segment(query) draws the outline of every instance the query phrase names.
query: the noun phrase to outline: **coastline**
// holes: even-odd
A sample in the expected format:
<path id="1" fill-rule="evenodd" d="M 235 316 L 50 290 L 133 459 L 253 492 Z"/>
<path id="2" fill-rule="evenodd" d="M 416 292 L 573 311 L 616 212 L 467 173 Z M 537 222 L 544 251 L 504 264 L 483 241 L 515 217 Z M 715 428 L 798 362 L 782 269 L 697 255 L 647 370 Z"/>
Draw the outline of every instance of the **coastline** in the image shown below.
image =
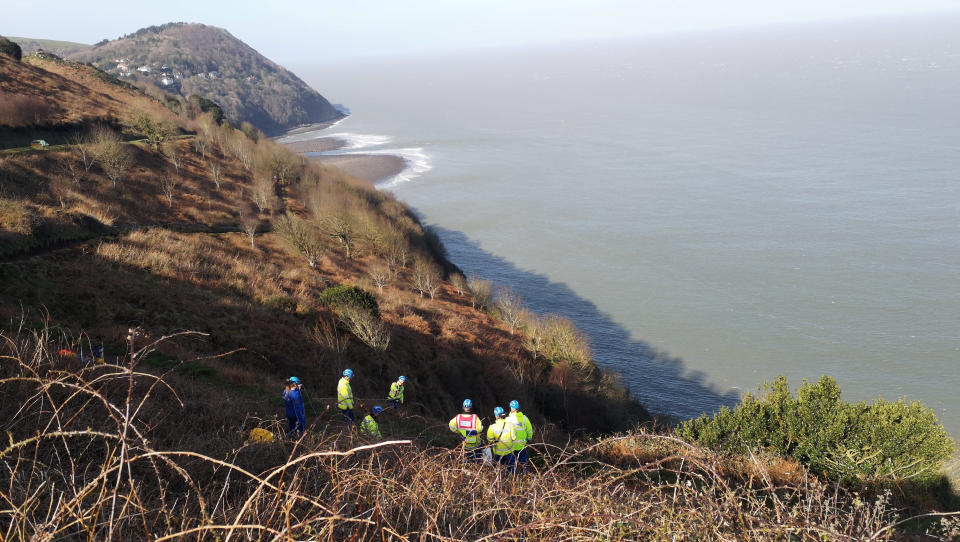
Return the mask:
<path id="1" fill-rule="evenodd" d="M 328 137 L 321 137 L 321 138 L 299 141 L 294 141 L 282 144 L 292 151 L 299 154 L 319 152 L 326 152 L 341 149 L 347 145 L 346 141 L 338 138 Z"/>

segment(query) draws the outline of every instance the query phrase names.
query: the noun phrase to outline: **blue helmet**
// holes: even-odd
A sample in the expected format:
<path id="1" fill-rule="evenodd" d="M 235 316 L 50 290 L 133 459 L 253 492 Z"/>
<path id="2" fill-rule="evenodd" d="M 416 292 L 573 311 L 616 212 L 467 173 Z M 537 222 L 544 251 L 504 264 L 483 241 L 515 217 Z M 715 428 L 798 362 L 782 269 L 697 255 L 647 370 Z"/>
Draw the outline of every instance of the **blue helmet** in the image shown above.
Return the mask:
<path id="1" fill-rule="evenodd" d="M 298 384 L 301 382 L 299 378 L 295 376 L 292 376 L 288 379 L 290 383 Z"/>
<path id="2" fill-rule="evenodd" d="M 464 409 L 468 409 L 472 408 L 472 402 L 470 398 L 464 400 L 462 405 Z"/>
<path id="3" fill-rule="evenodd" d="M 500 417 L 504 415 L 504 411 L 502 407 L 498 406 L 494 409 L 494 416 L 496 417 Z"/>
<path id="4" fill-rule="evenodd" d="M 353 372 L 351 369 L 346 369 L 342 373 L 344 377 L 351 378 L 353 377 Z"/>
<path id="5" fill-rule="evenodd" d="M 406 377 L 404 376 L 400 376 L 398 379 L 399 382 L 404 382 L 406 381 Z"/>
<path id="6" fill-rule="evenodd" d="M 509 403 L 509 407 L 513 410 L 519 410 L 520 406 L 518 401 L 514 400 L 513 400 Z"/>
<path id="7" fill-rule="evenodd" d="M 383 412 L 383 408 L 378 405 L 373 407 L 371 411 L 373 415 L 378 415 Z"/>

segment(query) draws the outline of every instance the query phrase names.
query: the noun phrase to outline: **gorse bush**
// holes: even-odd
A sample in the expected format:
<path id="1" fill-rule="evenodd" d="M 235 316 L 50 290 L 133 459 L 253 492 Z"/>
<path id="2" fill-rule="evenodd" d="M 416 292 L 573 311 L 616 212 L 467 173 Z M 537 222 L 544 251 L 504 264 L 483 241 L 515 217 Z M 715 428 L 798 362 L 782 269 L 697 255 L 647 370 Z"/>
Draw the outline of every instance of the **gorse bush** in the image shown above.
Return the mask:
<path id="1" fill-rule="evenodd" d="M 356 286 L 340 285 L 324 289 L 319 296 L 319 300 L 323 303 L 336 309 L 340 307 L 347 306 L 363 309 L 379 320 L 380 316 L 379 306 L 374 295 Z"/>
<path id="2" fill-rule="evenodd" d="M 675 430 L 679 436 L 714 449 L 739 453 L 758 448 L 798 461 L 817 473 L 839 480 L 862 480 L 880 478 L 908 478 L 934 473 L 953 454 L 954 444 L 932 411 L 918 402 L 876 400 L 872 403 L 847 403 L 841 400 L 841 390 L 834 379 L 824 376 L 816 383 L 805 382 L 793 398 L 786 379 L 782 376 L 765 386 L 765 394 L 759 398 L 748 394 L 736 409 L 723 408 L 714 416 L 703 416 L 683 423 Z"/>

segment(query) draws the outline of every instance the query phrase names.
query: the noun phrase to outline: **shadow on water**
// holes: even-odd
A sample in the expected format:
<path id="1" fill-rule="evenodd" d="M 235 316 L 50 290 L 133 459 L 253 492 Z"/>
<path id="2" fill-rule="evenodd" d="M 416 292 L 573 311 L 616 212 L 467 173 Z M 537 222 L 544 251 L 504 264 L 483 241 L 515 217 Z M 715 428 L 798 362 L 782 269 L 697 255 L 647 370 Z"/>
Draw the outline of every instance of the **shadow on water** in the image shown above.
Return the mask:
<path id="1" fill-rule="evenodd" d="M 552 282 L 545 276 L 521 269 L 511 262 L 483 250 L 478 243 L 461 232 L 431 225 L 444 244 L 450 260 L 463 270 L 466 275 L 487 279 L 500 286 L 508 286 L 521 295 L 530 309 L 539 314 L 554 313 L 568 318 L 590 337 L 595 359 L 601 367 L 618 372 L 633 394 L 650 412 L 682 419 L 716 411 L 722 406 L 733 406 L 739 402 L 739 394 L 733 390 L 724 391 L 707 382 L 704 374 L 698 371 L 687 372 L 682 359 L 658 350 L 643 341 L 631 338 L 629 331 L 599 310 L 595 304 L 577 294 L 565 284 Z"/>

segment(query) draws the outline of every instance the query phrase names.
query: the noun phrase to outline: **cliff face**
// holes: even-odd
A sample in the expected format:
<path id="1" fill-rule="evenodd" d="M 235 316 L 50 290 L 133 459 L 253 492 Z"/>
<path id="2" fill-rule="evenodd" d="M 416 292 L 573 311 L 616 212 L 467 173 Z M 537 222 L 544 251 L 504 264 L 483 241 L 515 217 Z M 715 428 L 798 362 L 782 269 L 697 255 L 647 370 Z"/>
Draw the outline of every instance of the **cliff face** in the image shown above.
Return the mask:
<path id="1" fill-rule="evenodd" d="M 223 29 L 200 24 L 171 23 L 142 29 L 116 40 L 99 43 L 91 48 L 77 52 L 69 57 L 73 60 L 90 63 L 125 80 L 152 83 L 168 91 L 187 96 L 197 94 L 217 102 L 231 120 L 238 122 L 248 121 L 270 135 L 302 124 L 332 120 L 343 116 L 325 98 L 292 73 L 268 59 Z"/>

